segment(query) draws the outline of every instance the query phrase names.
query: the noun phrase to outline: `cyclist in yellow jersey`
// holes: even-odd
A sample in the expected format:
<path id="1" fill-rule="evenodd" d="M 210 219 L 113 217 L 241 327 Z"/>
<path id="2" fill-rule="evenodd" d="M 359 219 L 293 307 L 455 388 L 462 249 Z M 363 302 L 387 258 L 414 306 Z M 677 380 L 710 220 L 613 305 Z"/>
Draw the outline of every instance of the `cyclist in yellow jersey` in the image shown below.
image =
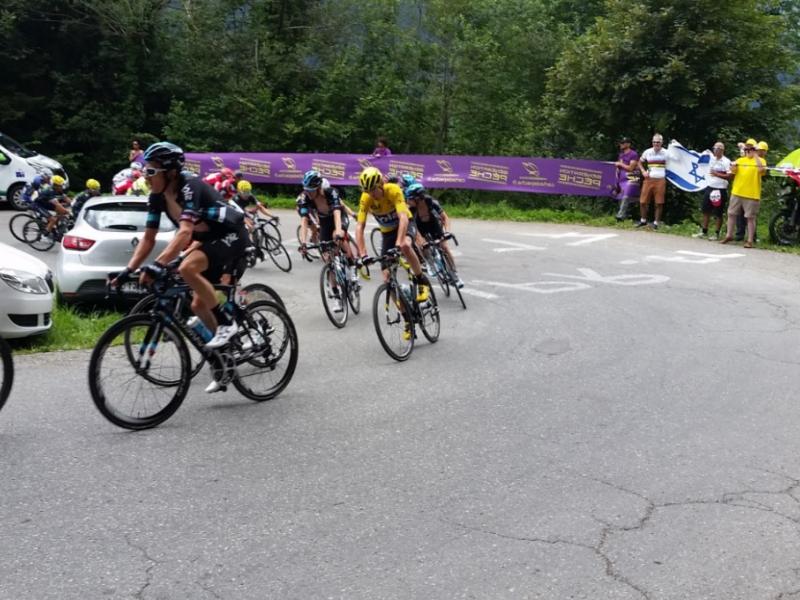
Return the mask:
<path id="1" fill-rule="evenodd" d="M 418 286 L 417 302 L 424 302 L 428 300 L 430 283 L 423 273 L 419 260 L 412 247 L 412 241 L 417 234 L 401 188 L 394 183 L 385 183 L 382 173 L 376 167 L 367 167 L 361 174 L 359 179 L 362 191 L 357 218 L 356 241 L 360 255 L 365 259 L 367 255 L 364 234 L 367 216 L 371 213 L 378 223 L 382 234 L 382 251 L 397 245 L 409 264 Z M 388 272 L 384 271 L 384 281 L 388 281 Z"/>

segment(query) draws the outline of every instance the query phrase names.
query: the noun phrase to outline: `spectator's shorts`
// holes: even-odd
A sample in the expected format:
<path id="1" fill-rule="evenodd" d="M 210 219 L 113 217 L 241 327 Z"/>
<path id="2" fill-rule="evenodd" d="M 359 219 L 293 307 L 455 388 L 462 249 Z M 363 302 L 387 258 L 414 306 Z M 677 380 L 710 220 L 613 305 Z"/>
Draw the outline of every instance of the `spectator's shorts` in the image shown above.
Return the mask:
<path id="1" fill-rule="evenodd" d="M 736 216 L 743 211 L 745 218 L 755 218 L 759 212 L 760 208 L 760 201 L 758 200 L 746 198 L 735 195 L 731 195 L 728 213 L 729 216 Z"/>
<path id="2" fill-rule="evenodd" d="M 655 204 L 659 205 L 663 205 L 665 202 L 666 182 L 665 178 L 658 179 L 646 178 L 643 183 L 641 190 L 640 203 L 645 204 L 649 203 L 651 196 L 654 198 Z"/>
<path id="3" fill-rule="evenodd" d="M 720 189 L 707 187 L 704 192 L 702 201 L 701 202 L 701 212 L 704 214 L 709 214 L 716 217 L 722 217 L 728 197 L 727 189 Z"/>

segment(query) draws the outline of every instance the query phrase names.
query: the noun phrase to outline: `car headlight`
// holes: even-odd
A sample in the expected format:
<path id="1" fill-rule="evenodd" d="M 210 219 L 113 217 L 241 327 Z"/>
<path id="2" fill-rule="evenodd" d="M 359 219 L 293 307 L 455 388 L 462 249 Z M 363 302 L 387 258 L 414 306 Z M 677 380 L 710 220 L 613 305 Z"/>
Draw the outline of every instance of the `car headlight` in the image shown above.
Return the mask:
<path id="1" fill-rule="evenodd" d="M 40 294 L 45 294 L 49 293 L 48 285 L 44 279 L 32 273 L 11 269 L 0 269 L 0 279 L 14 289 L 23 293 Z"/>

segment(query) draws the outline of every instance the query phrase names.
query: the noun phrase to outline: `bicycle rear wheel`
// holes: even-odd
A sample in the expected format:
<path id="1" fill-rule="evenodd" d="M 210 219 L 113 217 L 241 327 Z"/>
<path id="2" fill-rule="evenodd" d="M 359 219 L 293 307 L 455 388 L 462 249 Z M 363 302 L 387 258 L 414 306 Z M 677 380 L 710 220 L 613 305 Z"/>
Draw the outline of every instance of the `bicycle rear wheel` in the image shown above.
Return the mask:
<path id="1" fill-rule="evenodd" d="M 331 264 L 325 264 L 322 269 L 320 275 L 320 289 L 323 305 L 326 313 L 330 321 L 338 328 L 344 328 L 348 317 L 348 303 L 343 294 L 342 286 L 336 284 L 336 274 Z"/>
<path id="2" fill-rule="evenodd" d="M 13 382 L 14 373 L 12 352 L 10 347 L 4 339 L 0 337 L 0 409 L 2 408 L 9 396 Z"/>
<path id="3" fill-rule="evenodd" d="M 239 291 L 239 295 L 241 299 L 240 304 L 248 305 L 258 301 L 265 300 L 274 302 L 285 309 L 285 305 L 279 294 L 272 288 L 266 284 L 258 283 L 252 283 L 242 287 Z"/>
<path id="4" fill-rule="evenodd" d="M 434 343 L 437 341 L 440 333 L 440 315 L 438 303 L 432 287 L 429 291 L 429 297 L 428 301 L 419 307 L 421 317 L 419 323 L 423 333 L 430 343 Z"/>
<path id="5" fill-rule="evenodd" d="M 27 242 L 23 234 L 25 225 L 29 222 L 36 220 L 29 214 L 24 213 L 13 216 L 9 222 L 9 228 L 14 238 L 22 242 Z"/>
<path id="6" fill-rule="evenodd" d="M 178 408 L 186 396 L 191 381 L 189 354 L 182 336 L 175 326 L 145 314 L 133 314 L 125 317 L 110 327 L 99 339 L 92 353 L 89 365 L 89 388 L 94 403 L 103 416 L 117 426 L 134 430 L 153 428 L 168 419 Z M 130 343 L 136 343 L 136 351 L 132 360 L 128 353 Z M 163 381 L 175 381 L 176 385 L 164 386 Z"/>
<path id="7" fill-rule="evenodd" d="M 235 357 L 237 366 L 233 383 L 237 390 L 249 399 L 260 402 L 272 399 L 282 392 L 291 380 L 296 367 L 298 356 L 298 343 L 296 331 L 292 320 L 283 308 L 273 302 L 265 301 L 257 301 L 247 306 L 244 318 L 239 324 L 242 330 L 238 335 L 237 353 Z"/>
<path id="8" fill-rule="evenodd" d="M 359 283 L 355 282 L 349 282 L 347 286 L 347 300 L 354 314 L 359 314 L 361 306 L 361 287 Z"/>
<path id="9" fill-rule="evenodd" d="M 414 330 L 413 323 L 409 323 L 411 334 L 409 339 L 405 339 L 406 323 L 405 315 L 411 316 L 411 310 L 404 298 L 399 293 L 395 299 L 389 284 L 383 283 L 378 288 L 374 297 L 373 306 L 373 320 L 377 335 L 382 347 L 392 358 L 398 361 L 405 361 L 411 354 L 414 344 Z"/>
<path id="10" fill-rule="evenodd" d="M 298 225 L 296 235 L 299 244 L 306 243 L 313 244 L 318 243 L 318 236 L 315 236 L 311 230 L 307 230 L 307 239 L 305 240 L 301 239 L 301 231 L 302 229 L 300 225 Z M 315 259 L 320 259 L 320 253 L 318 248 L 311 248 L 307 250 L 307 254 L 310 258 Z"/>
<path id="11" fill-rule="evenodd" d="M 31 220 L 24 225 L 23 230 L 23 240 L 34 249 L 38 251 L 46 251 L 53 247 L 55 241 L 52 234 L 48 234 L 46 227 L 36 220 Z"/>
<path id="12" fill-rule="evenodd" d="M 437 247 L 431 247 L 431 260 L 428 261 L 429 269 L 435 276 L 446 298 L 450 296 L 450 289 L 449 278 L 446 272 L 441 250 Z"/>
<path id="13" fill-rule="evenodd" d="M 284 246 L 278 241 L 275 246 L 266 250 L 275 265 L 281 270 L 285 272 L 289 272 L 292 266 L 291 259 Z"/>

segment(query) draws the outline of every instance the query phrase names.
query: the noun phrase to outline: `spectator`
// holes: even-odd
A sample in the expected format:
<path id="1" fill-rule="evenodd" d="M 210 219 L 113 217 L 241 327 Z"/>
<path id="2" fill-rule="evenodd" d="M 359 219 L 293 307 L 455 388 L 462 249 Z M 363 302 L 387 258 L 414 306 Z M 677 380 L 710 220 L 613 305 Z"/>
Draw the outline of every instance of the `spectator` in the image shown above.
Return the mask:
<path id="1" fill-rule="evenodd" d="M 144 151 L 140 147 L 138 140 L 133 140 L 131 148 L 129 152 L 129 157 L 128 162 L 141 162 Z"/>
<path id="2" fill-rule="evenodd" d="M 616 188 L 618 192 L 616 196 L 620 204 L 616 217 L 617 223 L 629 218 L 630 206 L 640 194 L 639 173 L 639 155 L 631 146 L 632 142 L 630 138 L 624 137 L 619 142 L 620 150 L 618 159 L 615 163 L 617 177 Z"/>
<path id="3" fill-rule="evenodd" d="M 707 238 L 712 241 L 719 239 L 722 223 L 722 219 L 728 198 L 727 188 L 732 177 L 730 173 L 731 161 L 724 154 L 724 144 L 718 140 L 713 147 L 713 156 L 710 162 L 709 177 L 709 184 L 704 192 L 701 204 L 702 217 L 701 232 L 694 234 L 695 238 Z M 712 214 L 716 219 L 716 233 L 709 236 L 707 231 Z"/>
<path id="4" fill-rule="evenodd" d="M 377 158 L 390 156 L 392 153 L 388 146 L 388 140 L 384 137 L 378 137 L 376 141 L 376 146 L 373 151 L 372 156 Z"/>
<path id="5" fill-rule="evenodd" d="M 733 241 L 732 233 L 735 226 L 737 215 L 742 211 L 747 221 L 747 238 L 744 245 L 745 248 L 752 248 L 755 234 L 756 221 L 760 206 L 761 190 L 761 180 L 766 170 L 766 162 L 756 154 L 756 141 L 751 138 L 745 142 L 745 156 L 738 159 L 731 165 L 731 172 L 734 177 L 728 212 L 728 226 L 726 237 L 722 239 L 721 243 L 726 244 Z"/>
<path id="6" fill-rule="evenodd" d="M 743 241 L 745 237 L 746 225 L 746 219 L 743 213 L 737 216 L 735 241 Z M 766 155 L 769 148 L 766 141 L 761 141 L 756 144 L 756 154 L 764 160 L 765 166 L 767 163 Z M 745 155 L 745 144 L 739 143 L 740 153 L 741 157 Z M 753 243 L 757 242 L 757 234 L 753 241 Z M 762 177 L 766 175 L 766 171 L 763 172 Z"/>
<path id="7" fill-rule="evenodd" d="M 661 220 L 665 201 L 666 185 L 666 167 L 667 153 L 663 148 L 663 138 L 661 134 L 655 133 L 652 139 L 653 146 L 644 151 L 641 156 L 640 167 L 644 180 L 641 188 L 640 201 L 640 221 L 636 227 L 643 227 L 647 225 L 648 205 L 652 196 L 655 203 L 655 210 L 653 224 L 653 229 L 657 229 Z"/>

